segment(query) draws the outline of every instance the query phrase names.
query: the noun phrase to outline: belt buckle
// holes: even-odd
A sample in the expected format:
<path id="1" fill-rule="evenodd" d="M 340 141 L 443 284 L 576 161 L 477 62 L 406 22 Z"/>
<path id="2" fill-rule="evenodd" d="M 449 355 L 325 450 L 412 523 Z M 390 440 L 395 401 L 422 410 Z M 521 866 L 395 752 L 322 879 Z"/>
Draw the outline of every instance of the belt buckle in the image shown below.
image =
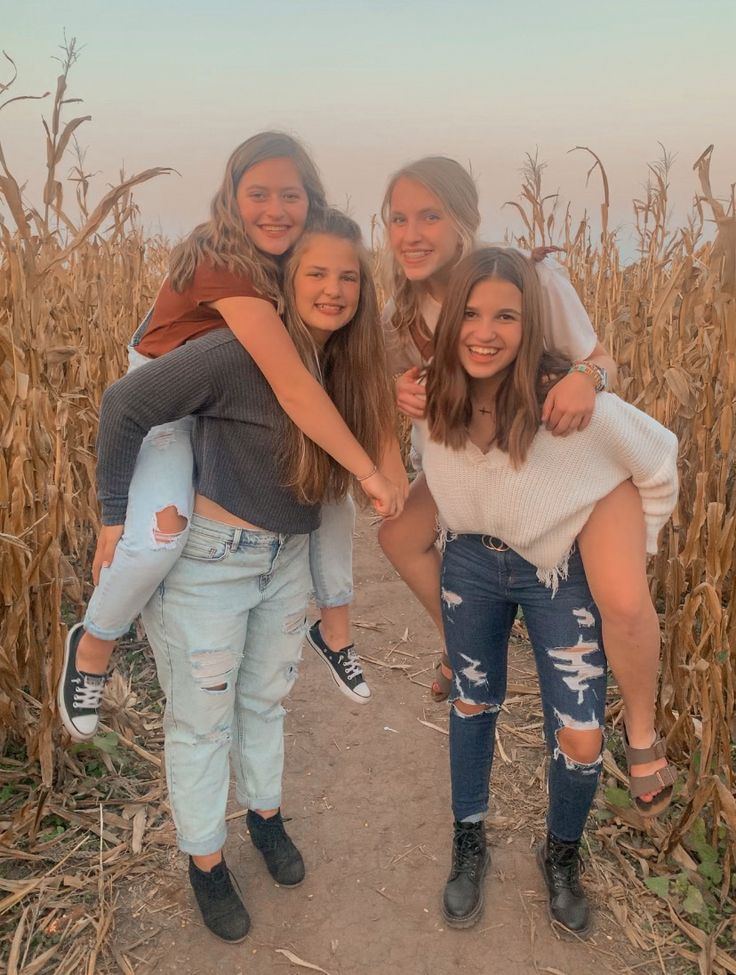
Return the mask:
<path id="1" fill-rule="evenodd" d="M 498 537 L 489 535 L 483 535 L 481 538 L 483 544 L 487 549 L 498 552 L 503 552 L 509 550 L 509 546 Z"/>

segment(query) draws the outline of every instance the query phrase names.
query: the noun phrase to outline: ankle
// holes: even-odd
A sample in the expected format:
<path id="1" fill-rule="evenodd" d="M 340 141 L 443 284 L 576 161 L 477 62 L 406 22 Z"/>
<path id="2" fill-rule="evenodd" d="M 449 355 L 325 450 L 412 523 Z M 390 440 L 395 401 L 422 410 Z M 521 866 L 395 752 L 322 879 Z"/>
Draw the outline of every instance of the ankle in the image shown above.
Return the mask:
<path id="1" fill-rule="evenodd" d="M 104 675 L 107 671 L 112 652 L 115 646 L 115 641 L 107 641 L 99 639 L 85 630 L 79 641 L 76 650 L 76 666 L 78 671 L 96 675 Z"/>
<path id="2" fill-rule="evenodd" d="M 215 853 L 207 855 L 191 855 L 191 861 L 197 869 L 204 873 L 209 873 L 215 867 L 223 861 L 223 857 L 222 850 Z"/>

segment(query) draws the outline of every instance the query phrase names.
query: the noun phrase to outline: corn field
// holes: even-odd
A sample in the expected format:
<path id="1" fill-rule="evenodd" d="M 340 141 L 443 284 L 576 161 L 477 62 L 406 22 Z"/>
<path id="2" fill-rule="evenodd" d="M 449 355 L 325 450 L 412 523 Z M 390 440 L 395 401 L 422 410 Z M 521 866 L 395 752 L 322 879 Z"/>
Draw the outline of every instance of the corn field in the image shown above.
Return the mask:
<path id="1" fill-rule="evenodd" d="M 736 864 L 736 813 L 734 759 L 736 736 L 736 483 L 733 434 L 736 403 L 736 219 L 733 196 L 724 204 L 709 183 L 710 147 L 694 165 L 694 216 L 677 231 L 667 229 L 667 159 L 652 167 L 646 196 L 633 202 L 640 247 L 637 261 L 623 265 L 615 233 L 608 229 L 608 180 L 601 161 L 587 149 L 602 185 L 601 234 L 544 196 L 541 167 L 531 160 L 524 173 L 521 204 L 514 204 L 524 229 L 517 239 L 522 245 L 561 244 L 573 280 L 605 345 L 620 367 L 619 393 L 672 429 L 680 440 L 680 499 L 651 570 L 651 586 L 662 620 L 663 658 L 658 717 L 672 756 L 683 771 L 678 804 L 653 838 L 658 859 L 672 854 L 698 818 L 704 819 L 714 847 L 725 850 L 720 895 L 725 901 Z M 63 750 L 53 699 L 65 637 L 64 615 L 78 617 L 89 591 L 91 549 L 98 524 L 94 477 L 97 412 L 103 389 L 123 373 L 126 341 L 152 301 L 166 267 L 167 243 L 142 234 L 131 192 L 134 185 L 169 172 L 155 168 L 122 180 L 93 207 L 89 200 L 90 181 L 80 152 L 68 178 L 59 177 L 60 165 L 74 149 L 74 134 L 86 117 L 62 121 L 68 72 L 77 55 L 71 42 L 46 126 L 47 176 L 39 209 L 25 199 L 21 179 L 11 173 L 0 145 L 0 659 L 0 749 L 19 741 L 37 770 L 39 789 L 52 793 Z M 714 239 L 704 241 L 706 222 L 715 223 Z"/>

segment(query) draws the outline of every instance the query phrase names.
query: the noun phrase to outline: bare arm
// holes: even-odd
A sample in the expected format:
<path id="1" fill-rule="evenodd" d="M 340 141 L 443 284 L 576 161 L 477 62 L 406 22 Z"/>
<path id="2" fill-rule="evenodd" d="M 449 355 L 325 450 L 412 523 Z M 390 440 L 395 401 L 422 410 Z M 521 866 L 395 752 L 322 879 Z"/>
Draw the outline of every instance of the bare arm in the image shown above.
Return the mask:
<path id="1" fill-rule="evenodd" d="M 370 475 L 375 463 L 356 440 L 327 394 L 303 364 L 291 339 L 272 305 L 264 299 L 243 297 L 231 297 L 218 300 L 213 305 L 258 366 L 287 415 L 304 433 L 361 481 L 361 486 L 371 499 L 379 513 L 391 517 L 401 509 L 398 489 L 377 472 Z"/>
<path id="2" fill-rule="evenodd" d="M 596 393 L 593 379 L 587 375 L 579 372 L 572 372 L 559 381 L 548 394 L 543 407 L 542 418 L 548 429 L 555 435 L 565 436 L 576 431 L 585 429 L 589 424 L 594 409 Z M 600 366 L 606 370 L 608 377 L 608 388 L 612 386 L 617 376 L 617 369 L 615 364 L 599 341 L 585 361 Z"/>

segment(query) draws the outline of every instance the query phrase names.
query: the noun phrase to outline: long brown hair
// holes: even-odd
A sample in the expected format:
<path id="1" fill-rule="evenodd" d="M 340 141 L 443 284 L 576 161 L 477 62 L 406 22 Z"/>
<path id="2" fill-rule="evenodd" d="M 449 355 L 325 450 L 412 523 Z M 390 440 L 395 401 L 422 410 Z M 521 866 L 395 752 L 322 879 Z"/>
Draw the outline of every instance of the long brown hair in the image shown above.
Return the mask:
<path id="1" fill-rule="evenodd" d="M 392 435 L 394 422 L 393 394 L 387 371 L 385 345 L 379 318 L 378 303 L 368 255 L 363 245 L 360 228 L 354 221 L 336 209 L 328 208 L 311 219 L 308 228 L 296 245 L 287 265 L 284 284 L 285 314 L 286 325 L 304 363 L 320 381 L 355 437 L 374 461 L 379 459 L 388 438 Z M 354 247 L 360 270 L 360 296 L 355 314 L 349 322 L 330 336 L 322 349 L 318 350 L 306 325 L 297 311 L 294 290 L 295 276 L 303 255 L 311 240 L 318 235 L 326 235 L 350 242 Z M 312 441 L 294 424 L 284 417 L 281 441 L 282 460 L 288 473 L 288 482 L 304 501 L 341 500 L 352 483 L 352 476 Z"/>
<path id="2" fill-rule="evenodd" d="M 476 244 L 476 235 L 480 222 L 479 201 L 476 185 L 470 173 L 457 161 L 443 156 L 427 156 L 404 166 L 390 177 L 381 208 L 382 218 L 387 231 L 390 225 L 391 209 L 391 197 L 398 180 L 405 179 L 419 183 L 437 196 L 453 224 L 460 241 L 458 262 L 472 251 Z M 408 329 L 413 325 L 424 331 L 420 308 L 421 287 L 416 283 L 408 280 L 399 262 L 391 251 L 389 256 L 390 264 L 389 293 L 393 296 L 394 309 L 390 324 L 399 334 L 400 341 L 408 341 Z M 390 249 L 387 232 L 385 241 Z"/>
<path id="3" fill-rule="evenodd" d="M 461 364 L 459 356 L 459 339 L 471 290 L 481 281 L 495 279 L 513 284 L 522 294 L 522 325 L 521 340 L 517 356 L 499 385 L 495 400 L 496 424 L 494 446 L 509 454 L 515 468 L 523 463 L 541 422 L 541 409 L 547 392 L 567 371 L 570 363 L 544 352 L 544 325 L 545 311 L 539 280 L 531 261 L 514 249 L 484 247 L 467 256 L 453 272 L 435 333 L 434 357 L 428 371 L 427 382 L 427 417 L 431 439 L 458 450 L 466 444 L 472 414 L 471 381 Z"/>
<path id="4" fill-rule="evenodd" d="M 237 203 L 237 188 L 244 174 L 256 164 L 273 158 L 288 158 L 293 161 L 301 177 L 309 202 L 309 213 L 313 214 L 326 206 L 325 192 L 316 166 L 302 145 L 294 138 L 284 133 L 267 131 L 255 135 L 238 146 L 228 159 L 222 184 L 212 200 L 209 220 L 197 226 L 185 240 L 175 247 L 171 254 L 169 271 L 171 286 L 177 292 L 183 291 L 190 282 L 199 262 L 207 258 L 213 265 L 248 277 L 263 296 L 273 300 L 281 311 L 280 266 L 276 259 L 258 250 L 246 233 Z"/>

